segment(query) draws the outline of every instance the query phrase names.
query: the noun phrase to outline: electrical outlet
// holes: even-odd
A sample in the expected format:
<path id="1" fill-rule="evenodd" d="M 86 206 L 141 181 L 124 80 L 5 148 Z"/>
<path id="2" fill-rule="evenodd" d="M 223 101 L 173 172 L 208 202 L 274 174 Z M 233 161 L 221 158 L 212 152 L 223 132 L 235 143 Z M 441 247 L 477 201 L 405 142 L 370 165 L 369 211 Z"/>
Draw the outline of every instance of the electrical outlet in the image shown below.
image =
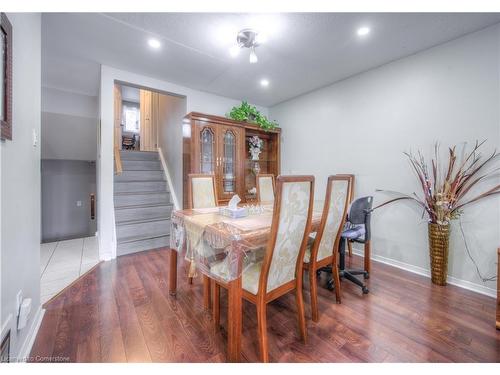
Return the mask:
<path id="1" fill-rule="evenodd" d="M 17 294 L 16 297 L 16 317 L 18 317 L 19 316 L 20 308 L 21 305 L 23 300 L 23 293 L 21 289 Z"/>
<path id="2" fill-rule="evenodd" d="M 76 202 L 76 206 L 79 207 L 83 206 L 82 205 L 82 200 L 81 202 L 80 200 Z"/>

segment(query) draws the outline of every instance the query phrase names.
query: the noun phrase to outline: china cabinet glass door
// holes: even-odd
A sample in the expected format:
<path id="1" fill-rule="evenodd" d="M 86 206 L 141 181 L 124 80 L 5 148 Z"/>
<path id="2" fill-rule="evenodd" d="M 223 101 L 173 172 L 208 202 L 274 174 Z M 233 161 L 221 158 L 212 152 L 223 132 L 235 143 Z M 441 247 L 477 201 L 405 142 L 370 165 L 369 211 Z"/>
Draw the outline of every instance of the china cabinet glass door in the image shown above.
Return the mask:
<path id="1" fill-rule="evenodd" d="M 224 132 L 223 139 L 222 173 L 223 189 L 224 193 L 234 193 L 236 190 L 236 172 L 235 168 L 236 158 L 236 136 L 232 131 L 228 130 Z"/>
<path id="2" fill-rule="evenodd" d="M 204 127 L 201 131 L 200 136 L 200 173 L 211 174 L 215 173 L 214 163 L 215 157 L 215 135 L 212 129 L 208 127 Z"/>

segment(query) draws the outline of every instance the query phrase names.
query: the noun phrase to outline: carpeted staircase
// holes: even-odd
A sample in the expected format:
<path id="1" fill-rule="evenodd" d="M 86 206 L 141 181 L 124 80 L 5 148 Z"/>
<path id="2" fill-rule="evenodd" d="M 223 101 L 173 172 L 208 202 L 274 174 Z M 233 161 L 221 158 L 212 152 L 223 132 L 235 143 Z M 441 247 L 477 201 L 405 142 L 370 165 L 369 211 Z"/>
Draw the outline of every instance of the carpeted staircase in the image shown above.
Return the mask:
<path id="1" fill-rule="evenodd" d="M 170 195 L 161 164 L 157 152 L 133 151 L 120 151 L 123 171 L 121 175 L 115 175 L 114 182 L 114 196 L 117 245 L 117 256 L 157 248 L 169 246 L 170 218 L 173 206 L 170 200 Z"/>

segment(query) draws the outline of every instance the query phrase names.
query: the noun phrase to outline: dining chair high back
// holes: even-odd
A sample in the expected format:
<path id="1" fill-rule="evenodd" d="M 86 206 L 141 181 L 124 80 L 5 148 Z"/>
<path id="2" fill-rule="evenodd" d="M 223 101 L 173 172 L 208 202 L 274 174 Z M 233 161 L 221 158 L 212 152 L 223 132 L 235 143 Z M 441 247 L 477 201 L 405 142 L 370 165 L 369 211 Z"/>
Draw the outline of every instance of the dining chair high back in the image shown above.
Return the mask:
<path id="1" fill-rule="evenodd" d="M 210 174 L 188 174 L 188 205 L 190 209 L 208 208 L 217 207 L 217 198 L 215 176 Z M 193 278 L 196 274 L 193 260 L 189 268 L 188 277 L 189 284 L 193 284 Z M 210 295 L 210 282 L 208 278 L 204 276 L 203 280 L 205 295 Z M 205 296 L 204 301 L 205 307 L 209 308 L 209 298 Z"/>
<path id="2" fill-rule="evenodd" d="M 354 198 L 355 174 L 337 174 L 337 176 L 345 176 L 349 177 L 350 181 L 350 188 L 348 196 L 348 207 L 350 206 Z M 348 245 L 348 252 L 350 257 L 352 257 L 352 246 L 351 242 L 348 242 L 347 247 Z"/>
<path id="3" fill-rule="evenodd" d="M 217 205 L 215 177 L 214 175 L 204 174 L 188 174 L 188 202 L 189 208 L 193 209 L 202 208 L 209 208 L 216 207 Z"/>
<path id="4" fill-rule="evenodd" d="M 260 203 L 266 202 L 273 203 L 275 198 L 275 179 L 273 174 L 258 174 L 256 178 L 257 180 L 256 189 L 257 187 L 257 198 Z"/>
<path id="5" fill-rule="evenodd" d="M 311 239 L 312 243 L 305 253 L 304 262 L 304 269 L 308 269 L 309 275 L 312 317 L 313 321 L 318 321 L 317 292 L 317 287 L 316 270 L 331 264 L 334 280 L 339 280 L 337 261 L 337 252 L 343 227 L 345 223 L 351 183 L 351 177 L 344 175 L 333 175 L 328 177 L 326 192 L 321 221 L 315 236 Z M 341 299 L 339 283 L 336 283 L 336 299 L 339 304 Z"/>
<path id="6" fill-rule="evenodd" d="M 260 355 L 263 362 L 269 362 L 268 349 L 266 308 L 268 303 L 291 291 L 295 291 L 300 336 L 305 341 L 307 337 L 302 288 L 302 273 L 303 261 L 311 225 L 314 194 L 314 176 L 278 176 L 276 186 L 276 196 L 270 233 L 264 259 L 244 269 L 242 275 L 242 297 L 256 305 L 257 315 Z M 218 289 L 222 284 L 217 282 L 215 293 L 216 297 L 213 302 L 215 311 L 219 311 L 219 295 Z M 220 319 L 217 314 L 216 320 Z"/>

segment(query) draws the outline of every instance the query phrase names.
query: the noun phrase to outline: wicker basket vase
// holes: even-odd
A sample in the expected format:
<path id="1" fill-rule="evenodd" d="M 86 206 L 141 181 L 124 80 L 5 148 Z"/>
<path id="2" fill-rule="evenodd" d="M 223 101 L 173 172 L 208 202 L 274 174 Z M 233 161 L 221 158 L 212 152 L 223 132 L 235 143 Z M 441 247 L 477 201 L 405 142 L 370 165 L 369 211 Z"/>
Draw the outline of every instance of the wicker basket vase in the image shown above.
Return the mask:
<path id="1" fill-rule="evenodd" d="M 428 226 L 429 250 L 430 254 L 431 278 L 433 283 L 437 285 L 445 286 L 447 282 L 448 255 L 449 249 L 450 225 L 442 225 L 433 223 L 429 223 Z"/>

